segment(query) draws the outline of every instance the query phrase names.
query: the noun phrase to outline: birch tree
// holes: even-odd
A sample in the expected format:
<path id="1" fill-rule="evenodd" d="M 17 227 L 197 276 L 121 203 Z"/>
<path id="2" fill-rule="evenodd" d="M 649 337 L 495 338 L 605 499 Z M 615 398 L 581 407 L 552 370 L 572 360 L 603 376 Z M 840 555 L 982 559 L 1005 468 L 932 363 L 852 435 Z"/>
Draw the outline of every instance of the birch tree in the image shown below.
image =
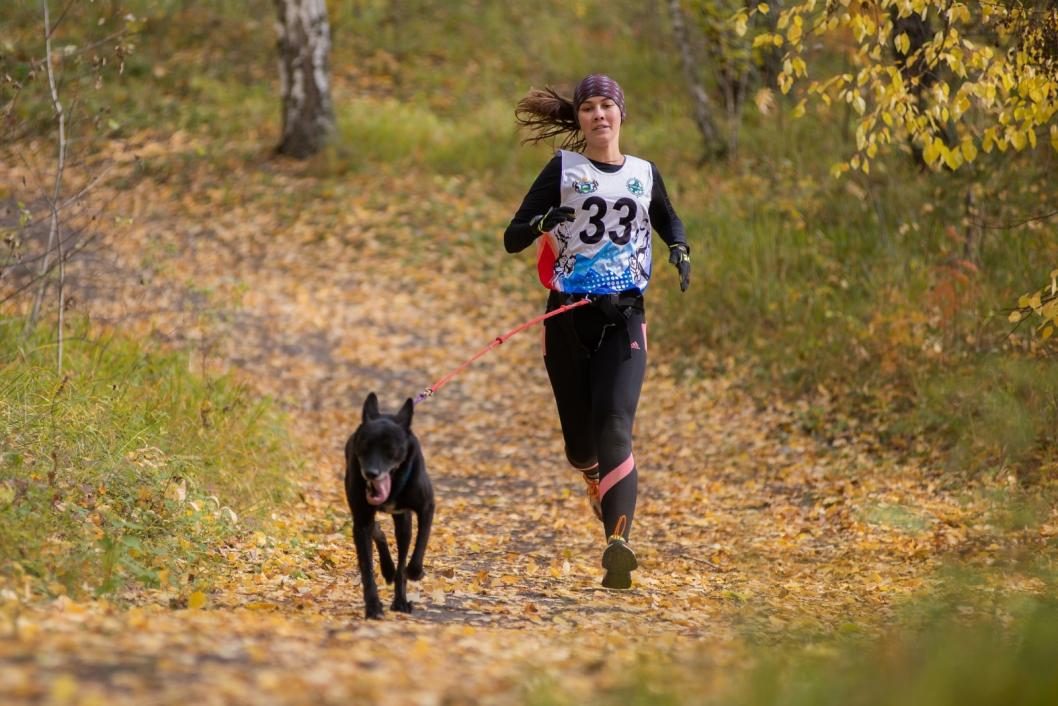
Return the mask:
<path id="1" fill-rule="evenodd" d="M 674 36 L 680 49 L 681 63 L 685 79 L 693 100 L 695 122 L 703 139 L 706 156 L 719 155 L 725 151 L 725 146 L 714 119 L 712 103 L 696 69 L 697 64 L 687 26 L 687 22 L 680 0 L 670 0 L 669 7 Z"/>
<path id="2" fill-rule="evenodd" d="M 274 0 L 278 16 L 277 22 L 279 71 L 282 96 L 282 137 L 277 149 L 278 153 L 298 158 L 304 158 L 316 153 L 325 145 L 334 130 L 334 118 L 330 87 L 329 55 L 330 51 L 330 30 L 324 0 Z"/>

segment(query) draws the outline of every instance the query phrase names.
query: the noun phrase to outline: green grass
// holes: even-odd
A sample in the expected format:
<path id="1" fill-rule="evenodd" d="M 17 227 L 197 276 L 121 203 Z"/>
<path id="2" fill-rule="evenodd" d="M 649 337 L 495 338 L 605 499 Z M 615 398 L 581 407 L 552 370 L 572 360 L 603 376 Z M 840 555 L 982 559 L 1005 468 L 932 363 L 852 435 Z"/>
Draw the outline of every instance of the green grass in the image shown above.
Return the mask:
<path id="1" fill-rule="evenodd" d="M 686 296 L 678 293 L 664 271 L 653 296 L 662 303 L 659 348 L 694 339 L 704 364 L 728 357 L 750 362 L 754 377 L 747 386 L 764 397 L 779 393 L 827 401 L 832 410 L 813 429 L 832 436 L 842 415 L 865 417 L 881 437 L 926 435 L 932 445 L 951 448 L 950 469 L 975 472 L 1012 464 L 1053 463 L 1054 437 L 1045 431 L 1053 425 L 1053 387 L 1046 362 L 1030 360 L 1028 326 L 1011 341 L 1005 312 L 1023 292 L 1040 286 L 1058 256 L 1058 248 L 1046 227 L 1009 232 L 988 229 L 972 251 L 972 264 L 964 259 L 966 225 L 963 199 L 969 180 L 964 175 L 922 174 L 898 156 L 876 167 L 874 174 L 837 182 L 824 172 L 841 154 L 840 145 L 819 142 L 823 124 L 809 120 L 784 127 L 791 139 L 785 147 L 761 126 L 746 129 L 747 140 L 771 147 L 747 155 L 723 174 L 722 167 L 707 167 L 698 174 L 676 170 L 672 190 L 691 239 L 695 283 Z M 1034 185 L 1056 161 L 1048 154 L 1025 159 L 1021 175 L 1007 170 L 1008 180 L 980 199 L 989 222 L 1017 220 L 1011 214 L 1044 212 Z M 802 153 L 808 144 L 817 144 L 813 158 Z"/>
<path id="2" fill-rule="evenodd" d="M 884 437 L 927 435 L 955 450 L 952 468 L 980 469 L 1047 458 L 1050 436 L 1022 430 L 1047 428 L 1047 405 L 1033 400 L 1032 382 L 985 400 L 987 385 L 960 392 L 957 406 L 942 390 L 949 370 L 966 371 L 979 382 L 1031 347 L 1024 332 L 1009 343 L 1003 310 L 1025 291 L 1041 285 L 1058 260 L 1058 244 L 1046 224 L 1014 230 L 986 229 L 973 250 L 973 270 L 962 267 L 966 188 L 975 185 L 980 212 L 974 217 L 993 223 L 1016 222 L 1054 207 L 1047 186 L 1058 162 L 1053 154 L 981 156 L 976 172 L 923 174 L 900 149 L 865 174 L 834 180 L 828 170 L 852 149 L 843 111 L 794 120 L 780 109 L 767 116 L 748 105 L 740 129 L 740 151 L 732 161 L 705 164 L 665 15 L 640 3 L 583 0 L 545 3 L 530 11 L 516 3 L 341 0 L 330 4 L 337 138 L 306 170 L 340 199 L 344 181 L 407 174 L 423 184 L 439 177 L 459 177 L 466 193 L 477 193 L 486 216 L 466 225 L 463 214 L 438 216 L 473 232 L 474 258 L 505 257 L 498 247 L 501 228 L 548 157 L 548 148 L 520 146 L 512 108 L 530 86 L 568 87 L 587 71 L 608 71 L 624 85 L 629 109 L 622 147 L 657 162 L 692 242 L 694 270 L 692 290 L 680 296 L 668 264 L 659 260 L 651 295 L 652 324 L 662 350 L 678 350 L 687 366 L 704 370 L 728 357 L 751 362 L 755 377 L 745 383 L 761 395 L 807 396 L 831 408 L 806 426 L 823 434 L 845 414 L 867 418 Z M 218 160 L 227 172 L 266 154 L 280 127 L 270 3 L 129 2 L 121 5 L 141 19 L 124 77 L 112 76 L 93 92 L 79 78 L 87 115 L 109 106 L 111 119 L 99 124 L 117 138 L 142 130 L 191 132 L 208 146 L 161 165 L 156 157 L 143 173 L 179 176 L 187 160 Z M 36 10 L 28 5 L 0 10 L 0 38 L 16 58 L 33 53 Z M 111 12 L 109 5 L 81 3 L 64 39 L 75 43 L 94 30 L 91 18 Z M 499 289 L 510 287 L 510 265 L 476 268 Z M 1010 442 L 974 445 L 983 425 Z M 46 104 L 26 95 L 22 109 Z"/>
<path id="3" fill-rule="evenodd" d="M 391 172 L 407 171 L 423 175 L 478 175 L 484 178 L 506 179 L 532 168 L 527 154 L 518 149 L 519 137 L 512 124 L 512 109 L 498 100 L 481 105 L 470 115 L 458 120 L 443 116 L 424 105 L 403 103 L 391 98 L 357 98 L 344 103 L 337 108 L 338 134 L 332 144 L 318 160 L 320 176 L 339 176 L 350 173 Z"/>
<path id="4" fill-rule="evenodd" d="M 715 706 L 1044 706 L 1058 702 L 1058 672 L 1053 667 L 1054 644 L 1058 637 L 1058 604 L 1047 598 L 1024 598 L 979 609 L 968 604 L 946 603 L 919 608 L 925 613 L 918 622 L 893 628 L 878 639 L 859 635 L 751 648 L 749 658 L 755 665 L 747 669 L 717 666 L 708 652 L 663 658 L 646 650 L 636 667 L 624 673 L 603 675 L 602 683 L 609 685 L 583 698 L 573 696 L 562 686 L 535 675 L 524 701 L 535 706 L 563 706 L 576 703 L 604 706 L 618 705 Z"/>
<path id="5" fill-rule="evenodd" d="M 0 370 L 0 578 L 19 586 L 27 579 L 38 593 L 110 593 L 128 585 L 179 587 L 189 581 L 206 581 L 217 549 L 224 541 L 259 524 L 269 510 L 289 496 L 287 476 L 293 465 L 292 450 L 276 408 L 226 377 L 206 378 L 190 373 L 187 353 L 164 353 L 116 335 L 93 337 L 85 325 L 69 334 L 62 379 L 55 373 L 53 331 L 41 331 L 23 343 L 20 318 L 0 319 L 0 357 L 7 362 Z"/>
<path id="6" fill-rule="evenodd" d="M 917 381 L 918 405 L 916 419 L 930 430 L 932 434 L 949 442 L 952 447 L 947 461 L 951 467 L 975 470 L 1004 469 L 1017 475 L 1024 481 L 1058 481 L 1058 373 L 1049 361 L 1023 357 L 993 355 L 976 358 L 964 365 Z"/>
<path id="7" fill-rule="evenodd" d="M 913 704 L 924 706 L 1041 706 L 1058 701 L 1058 673 L 1052 668 L 1053 644 L 1058 635 L 1058 605 L 1047 601 L 1033 601 L 1018 614 L 1002 613 L 973 620 L 960 619 L 958 610 L 942 615 L 921 630 L 897 631 L 877 644 L 839 644 L 821 655 L 806 652 L 795 656 L 773 656 L 748 677 L 751 685 L 738 690 L 734 696 L 721 702 L 737 706 L 783 706 L 856 704 L 863 706 L 883 706 Z"/>

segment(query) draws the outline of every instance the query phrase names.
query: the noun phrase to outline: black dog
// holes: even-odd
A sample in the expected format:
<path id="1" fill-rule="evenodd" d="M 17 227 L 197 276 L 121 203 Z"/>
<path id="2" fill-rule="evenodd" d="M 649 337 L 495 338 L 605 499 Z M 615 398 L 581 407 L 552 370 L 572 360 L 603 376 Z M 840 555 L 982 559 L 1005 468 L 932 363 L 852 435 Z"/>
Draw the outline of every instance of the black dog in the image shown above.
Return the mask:
<path id="1" fill-rule="evenodd" d="M 378 550 L 381 572 L 387 584 L 395 582 L 395 594 L 390 610 L 411 613 L 413 608 L 406 595 L 406 579 L 417 581 L 423 577 L 423 561 L 435 507 L 433 491 L 419 442 L 411 430 L 413 403 L 409 398 L 396 415 L 379 414 L 377 395 L 372 392 L 364 402 L 362 422 L 347 442 L 345 450 L 346 465 L 345 490 L 353 521 L 353 533 L 363 587 L 366 619 L 380 619 L 384 615 L 375 580 L 372 559 L 372 539 Z M 393 563 L 385 535 L 375 520 L 377 511 L 391 513 L 394 520 L 397 549 L 397 566 Z M 414 550 L 406 566 L 411 536 L 411 512 L 416 514 L 418 528 Z"/>

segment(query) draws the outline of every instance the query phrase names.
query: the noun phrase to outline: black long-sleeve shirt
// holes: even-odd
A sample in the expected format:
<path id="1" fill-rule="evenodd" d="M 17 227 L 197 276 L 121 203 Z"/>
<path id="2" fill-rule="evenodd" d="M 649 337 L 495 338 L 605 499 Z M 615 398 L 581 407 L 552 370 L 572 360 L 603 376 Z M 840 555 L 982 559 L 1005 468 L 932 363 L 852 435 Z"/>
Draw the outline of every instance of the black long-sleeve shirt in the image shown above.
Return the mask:
<path id="1" fill-rule="evenodd" d="M 562 160 L 560 155 L 556 155 L 544 168 L 533 183 L 504 234 L 504 244 L 508 253 L 520 252 L 530 245 L 539 234 L 529 224 L 533 216 L 545 214 L 549 208 L 561 206 L 561 182 Z M 653 179 L 649 216 L 652 225 L 669 247 L 676 244 L 687 245 L 683 224 L 675 212 L 666 191 L 660 174 L 655 164 L 650 162 Z M 601 171 L 611 173 L 619 171 L 623 165 L 616 165 L 591 160 L 592 164 Z"/>

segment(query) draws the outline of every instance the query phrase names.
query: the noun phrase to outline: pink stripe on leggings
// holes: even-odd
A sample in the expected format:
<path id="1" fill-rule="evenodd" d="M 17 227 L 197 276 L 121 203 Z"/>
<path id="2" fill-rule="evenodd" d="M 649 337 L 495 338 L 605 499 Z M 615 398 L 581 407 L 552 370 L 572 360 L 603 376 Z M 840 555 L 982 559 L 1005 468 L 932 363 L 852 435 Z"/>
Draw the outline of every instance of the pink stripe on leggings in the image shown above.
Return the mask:
<path id="1" fill-rule="evenodd" d="M 616 468 L 607 474 L 601 480 L 599 488 L 599 492 L 600 500 L 615 485 L 631 473 L 635 466 L 633 455 L 631 455 Z"/>

